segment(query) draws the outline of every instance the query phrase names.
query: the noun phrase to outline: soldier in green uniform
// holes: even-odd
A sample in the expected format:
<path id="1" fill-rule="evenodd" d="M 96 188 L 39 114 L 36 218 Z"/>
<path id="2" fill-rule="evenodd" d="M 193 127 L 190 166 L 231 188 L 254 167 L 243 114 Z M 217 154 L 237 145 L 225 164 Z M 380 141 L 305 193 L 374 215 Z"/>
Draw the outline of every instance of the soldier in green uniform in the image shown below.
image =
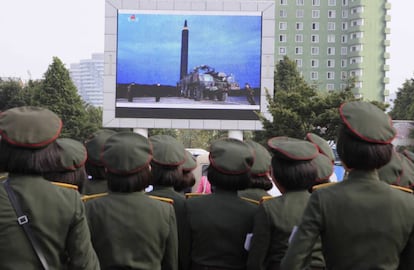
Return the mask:
<path id="1" fill-rule="evenodd" d="M 270 172 L 271 156 L 268 150 L 264 147 L 258 143 L 251 140 L 248 140 L 244 142 L 254 151 L 255 155 L 254 163 L 251 169 L 250 174 L 250 184 L 247 189 L 238 191 L 239 196 L 245 198 L 252 200 L 258 204 L 262 199 L 270 196 L 270 194 L 266 192 L 272 188 L 272 183 L 270 177 Z"/>
<path id="2" fill-rule="evenodd" d="M 342 125 L 340 129 L 337 144 L 337 151 L 342 162 L 349 172 L 347 179 L 339 183 L 314 191 L 311 196 L 301 222 L 291 242 L 281 265 L 282 269 L 289 270 L 302 269 L 306 266 L 306 260 L 316 240 L 321 237 L 327 269 L 347 270 L 352 269 L 414 269 L 414 200 L 413 195 L 397 189 L 379 179 L 377 169 L 382 167 L 390 161 L 393 149 L 391 142 L 396 134 L 389 116 L 371 103 L 359 101 L 343 103 L 339 109 Z"/>
<path id="3" fill-rule="evenodd" d="M 183 176 L 181 180 L 176 182 L 174 185 L 174 190 L 183 194 L 185 194 L 191 192 L 191 189 L 194 185 L 196 181 L 194 176 L 193 171 L 197 166 L 196 160 L 195 159 L 192 154 L 188 151 L 186 151 L 186 160 L 184 164 L 182 166 L 182 170 Z"/>
<path id="4" fill-rule="evenodd" d="M 257 216 L 255 218 L 253 234 L 247 266 L 247 270 L 275 270 L 280 269 L 280 263 L 289 245 L 289 239 L 294 231 L 295 227 L 299 225 L 304 210 L 310 195 L 308 191 L 318 178 L 318 171 L 315 160 L 318 156 L 326 157 L 319 153 L 315 144 L 302 140 L 286 137 L 275 137 L 268 140 L 268 145 L 273 154 L 271 162 L 271 172 L 272 178 L 282 195 L 265 201 L 260 205 Z M 314 248 L 311 260 L 311 266 L 315 269 L 323 269 L 324 263 L 322 254 L 320 244 Z M 327 157 L 326 159 L 333 169 L 332 164 Z"/>
<path id="5" fill-rule="evenodd" d="M 394 150 L 392 154 L 391 160 L 384 166 L 378 169 L 379 179 L 383 181 L 396 187 L 400 187 L 410 189 L 412 189 L 414 181 L 414 175 L 413 164 L 407 157 L 400 153 Z"/>
<path id="6" fill-rule="evenodd" d="M 205 269 L 214 270 L 218 269 L 223 270 L 231 269 L 238 270 L 246 269 L 247 251 L 248 246 L 246 242 L 253 228 L 253 219 L 257 209 L 257 205 L 238 197 L 237 191 L 248 187 L 250 181 L 249 173 L 254 160 L 254 155 L 248 145 L 238 139 L 226 138 L 215 141 L 211 144 L 209 157 L 210 163 L 207 174 L 209 180 L 215 188 L 214 193 L 187 199 L 187 211 L 191 235 L 191 270 L 198 270 Z"/>
<path id="7" fill-rule="evenodd" d="M 62 165 L 61 169 L 52 172 L 48 172 L 43 174 L 44 178 L 50 181 L 54 184 L 62 187 L 71 188 L 79 191 L 82 187 L 83 183 L 87 180 L 87 176 L 84 165 L 87 158 L 87 153 L 85 148 L 83 144 L 78 141 L 68 138 L 58 138 L 56 141 L 57 145 L 59 146 Z"/>
<path id="8" fill-rule="evenodd" d="M 84 143 L 87 150 L 87 160 L 85 166 L 86 171 L 90 177 L 84 182 L 81 193 L 85 195 L 97 194 L 107 192 L 108 188 L 106 179 L 105 178 L 105 169 L 100 159 L 100 155 L 102 151 L 105 141 L 112 135 L 117 132 L 111 130 L 103 129 L 96 132 L 89 138 Z"/>
<path id="9" fill-rule="evenodd" d="M 133 132 L 118 132 L 107 139 L 104 146 L 101 159 L 107 171 L 106 175 L 109 191 L 107 195 L 91 199 L 85 202 L 87 217 L 90 228 L 93 245 L 99 258 L 101 269 L 131 269 L 154 270 L 177 270 L 178 261 L 177 252 L 177 230 L 174 210 L 171 204 L 151 198 L 144 193 L 144 189 L 149 185 L 151 179 L 150 162 L 152 158 L 151 146 L 147 138 Z"/>
<path id="10" fill-rule="evenodd" d="M 187 228 L 186 230 L 185 199 L 185 195 L 174 190 L 174 185 L 178 182 L 182 180 L 183 176 L 182 166 L 186 160 L 186 151 L 182 143 L 181 143 L 173 137 L 168 135 L 154 135 L 149 138 L 153 148 L 153 158 L 151 162 L 151 165 L 153 177 L 151 184 L 153 185 L 153 190 L 147 194 L 160 197 L 172 199 L 177 221 L 179 249 L 179 269 L 184 269 L 188 266 L 185 265 L 185 260 L 189 255 L 189 248 L 188 237 L 186 236 Z"/>
<path id="11" fill-rule="evenodd" d="M 56 186 L 42 177 L 42 174 L 61 168 L 59 148 L 55 141 L 61 132 L 62 123 L 58 116 L 49 110 L 37 107 L 18 107 L 0 113 L 1 152 L 0 157 L 0 171 L 8 171 L 8 181 L 0 183 L 0 270 L 19 269 L 31 270 L 38 269 L 99 269 L 98 259 L 92 246 L 83 204 L 77 191 Z M 16 211 L 20 207 L 22 211 L 18 223 Z M 13 194 L 16 200 L 12 204 L 9 198 Z M 28 226 L 29 234 L 25 233 L 23 226 Z"/>

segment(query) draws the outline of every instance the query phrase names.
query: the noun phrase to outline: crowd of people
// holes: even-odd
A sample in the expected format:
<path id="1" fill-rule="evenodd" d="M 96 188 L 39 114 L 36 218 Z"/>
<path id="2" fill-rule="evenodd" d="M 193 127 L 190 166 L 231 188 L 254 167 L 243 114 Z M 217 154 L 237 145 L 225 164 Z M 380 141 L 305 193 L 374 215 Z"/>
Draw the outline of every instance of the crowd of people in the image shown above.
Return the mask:
<path id="1" fill-rule="evenodd" d="M 337 140 L 337 152 L 346 171 L 345 179 L 339 182 L 332 181 L 335 157 L 327 141 L 315 134 L 309 133 L 302 139 L 281 136 L 269 138 L 265 146 L 251 140 L 244 141 L 233 138 L 223 138 L 212 142 L 209 149 L 209 164 L 204 181 L 208 180 L 212 191 L 192 193 L 196 180 L 192 172 L 197 166 L 196 160 L 177 139 L 167 135 L 144 136 L 128 131 L 117 132 L 104 129 L 93 134 L 84 142 L 60 137 L 63 121 L 50 110 L 38 107 L 16 107 L 0 113 L 0 269 L 130 269 L 153 270 L 227 270 L 366 269 L 403 270 L 414 269 L 414 154 L 408 151 L 401 153 L 395 151 L 392 142 L 396 134 L 389 117 L 373 104 L 361 101 L 343 103 L 339 109 L 341 125 Z M 268 191 L 275 185 L 280 192 L 281 196 L 271 196 Z"/>

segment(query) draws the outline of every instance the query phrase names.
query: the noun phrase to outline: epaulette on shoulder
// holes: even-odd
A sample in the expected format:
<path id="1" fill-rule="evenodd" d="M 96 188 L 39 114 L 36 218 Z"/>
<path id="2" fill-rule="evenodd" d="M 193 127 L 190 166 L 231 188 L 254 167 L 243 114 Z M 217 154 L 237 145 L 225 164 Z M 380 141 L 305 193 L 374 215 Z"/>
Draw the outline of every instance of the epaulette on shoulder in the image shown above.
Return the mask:
<path id="1" fill-rule="evenodd" d="M 3 180 L 5 180 L 7 178 L 7 174 L 3 174 L 5 175 L 0 175 L 0 181 Z"/>
<path id="2" fill-rule="evenodd" d="M 403 187 L 401 186 L 391 185 L 391 187 L 405 192 L 410 193 L 412 194 L 413 192 L 413 190 L 409 188 Z"/>
<path id="3" fill-rule="evenodd" d="M 78 191 L 78 186 L 71 184 L 64 183 L 58 182 L 51 182 L 53 185 L 65 188 L 72 189 Z"/>
<path id="4" fill-rule="evenodd" d="M 275 197 L 268 195 L 270 196 L 263 196 L 260 201 L 260 203 L 262 203 Z"/>
<path id="5" fill-rule="evenodd" d="M 312 192 L 319 189 L 323 188 L 328 187 L 337 183 L 338 182 L 328 182 L 330 183 L 325 183 L 316 185 L 312 187 Z"/>
<path id="6" fill-rule="evenodd" d="M 244 197 L 240 197 L 241 199 L 257 205 L 261 204 L 259 203 L 261 202 L 253 199 L 252 199 Z"/>
<path id="7" fill-rule="evenodd" d="M 108 193 L 96 193 L 98 194 L 84 195 L 81 197 L 81 199 L 84 203 L 85 202 L 89 200 L 102 197 L 108 195 Z"/>
<path id="8" fill-rule="evenodd" d="M 174 200 L 170 198 L 156 196 L 150 195 L 148 195 L 148 197 L 164 202 L 171 204 L 174 204 Z"/>
<path id="9" fill-rule="evenodd" d="M 186 199 L 194 197 L 197 197 L 206 195 L 208 194 L 202 193 L 185 193 L 185 195 Z"/>

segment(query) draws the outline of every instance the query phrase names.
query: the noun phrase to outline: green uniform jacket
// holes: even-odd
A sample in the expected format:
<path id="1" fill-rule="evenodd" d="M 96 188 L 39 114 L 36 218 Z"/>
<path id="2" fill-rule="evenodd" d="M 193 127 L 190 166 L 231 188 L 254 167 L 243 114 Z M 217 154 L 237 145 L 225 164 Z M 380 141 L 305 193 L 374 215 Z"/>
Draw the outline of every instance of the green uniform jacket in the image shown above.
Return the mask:
<path id="1" fill-rule="evenodd" d="M 15 174 L 9 174 L 9 180 L 10 184 L 23 211 L 28 217 L 31 230 L 45 256 L 50 269 L 99 269 L 98 259 L 92 246 L 83 204 L 77 191 L 56 186 L 39 176 Z M 9 200 L 8 195 L 2 183 L 0 186 L 0 269 L 5 270 L 13 269 L 36 270 L 42 269 L 39 261 L 23 229 L 17 222 L 17 216 Z"/>
<path id="2" fill-rule="evenodd" d="M 326 261 L 327 269 L 337 270 L 362 269 L 390 270 L 397 269 L 414 269 L 414 195 L 393 188 L 386 183 L 379 180 L 377 172 L 350 171 L 348 179 L 337 184 L 317 190 L 311 195 L 301 223 L 282 262 L 282 269 L 288 270 L 303 269 L 304 259 L 309 253 L 317 238 L 321 235 L 324 254 Z"/>
<path id="3" fill-rule="evenodd" d="M 177 253 L 177 233 L 175 215 L 171 204 L 150 198 L 142 192 L 124 193 L 110 193 L 108 195 L 86 201 L 85 203 L 87 216 L 92 237 L 92 242 L 98 256 L 102 269 L 117 269 L 164 270 L 176 270 L 178 262 Z"/>
<path id="4" fill-rule="evenodd" d="M 241 197 L 242 197 L 254 200 L 260 202 L 264 196 L 269 196 L 271 195 L 264 190 L 259 188 L 251 188 L 247 189 L 238 191 L 238 195 Z"/>
<path id="5" fill-rule="evenodd" d="M 103 179 L 97 180 L 93 180 L 87 179 L 83 184 L 81 192 L 84 195 L 90 195 L 95 194 L 104 193 L 108 191 L 108 187 L 107 180 Z"/>
<path id="6" fill-rule="evenodd" d="M 190 245 L 189 241 L 187 224 L 186 219 L 185 206 L 186 200 L 184 195 L 174 190 L 173 187 L 154 186 L 152 191 L 147 193 L 147 194 L 171 199 L 175 202 L 173 204 L 176 216 L 177 223 L 178 237 L 178 243 L 179 269 L 184 270 L 188 269 L 188 258 L 190 254 Z"/>
<path id="7" fill-rule="evenodd" d="M 246 269 L 247 252 L 244 247 L 247 234 L 252 232 L 253 228 L 253 219 L 258 207 L 257 205 L 239 198 L 236 191 L 224 191 L 216 188 L 214 193 L 188 199 L 187 204 L 187 212 L 191 234 L 191 262 L 199 265 L 220 267 L 228 269 Z"/>
<path id="8" fill-rule="evenodd" d="M 259 207 L 258 213 L 255 218 L 253 235 L 248 258 L 247 269 L 252 270 L 279 269 L 281 260 L 285 254 L 289 244 L 289 239 L 292 233 L 293 228 L 299 225 L 304 210 L 310 196 L 310 192 L 306 191 L 291 191 L 286 193 L 281 196 L 273 198 L 263 202 Z M 316 246 L 312 255 L 312 265 L 322 267 L 324 264 L 320 243 Z"/>

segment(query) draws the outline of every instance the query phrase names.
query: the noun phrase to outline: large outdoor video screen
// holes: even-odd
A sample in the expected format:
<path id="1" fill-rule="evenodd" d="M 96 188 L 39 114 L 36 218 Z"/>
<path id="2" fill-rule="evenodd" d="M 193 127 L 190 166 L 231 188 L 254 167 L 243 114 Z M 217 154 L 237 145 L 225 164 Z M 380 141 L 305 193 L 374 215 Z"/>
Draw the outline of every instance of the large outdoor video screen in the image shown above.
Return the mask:
<path id="1" fill-rule="evenodd" d="M 117 118 L 145 118 L 257 120 L 256 110 L 260 112 L 262 28 L 262 16 L 260 12 L 201 12 L 124 10 L 119 9 L 117 20 L 116 93 L 116 104 L 115 113 Z"/>

